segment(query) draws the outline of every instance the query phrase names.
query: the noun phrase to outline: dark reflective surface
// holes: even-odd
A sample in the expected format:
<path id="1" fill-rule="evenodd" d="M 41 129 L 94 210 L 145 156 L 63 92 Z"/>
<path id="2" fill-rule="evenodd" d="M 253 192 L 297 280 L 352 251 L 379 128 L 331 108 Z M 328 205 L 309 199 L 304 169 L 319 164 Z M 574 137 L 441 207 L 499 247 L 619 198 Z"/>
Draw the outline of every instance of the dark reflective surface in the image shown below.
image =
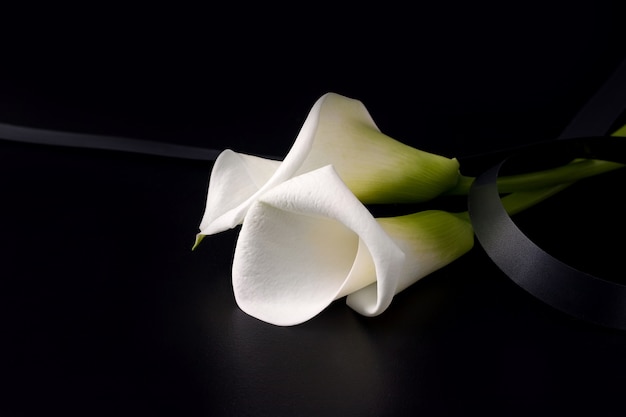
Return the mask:
<path id="1" fill-rule="evenodd" d="M 53 148 L 0 141 L 0 240 L 2 247 L 0 286 L 0 416 L 132 416 L 423 415 L 427 416 L 490 415 L 623 415 L 626 383 L 626 334 L 571 319 L 534 299 L 502 275 L 477 245 L 469 254 L 398 295 L 389 310 L 377 318 L 358 317 L 340 299 L 312 321 L 290 328 L 270 326 L 244 314 L 235 305 L 230 284 L 230 266 L 237 230 L 206 238 L 196 252 L 190 250 L 204 206 L 210 164 L 105 152 Z M 307 68 L 308 56 L 278 43 L 243 43 L 237 53 L 190 22 L 188 32 L 198 31 L 194 43 L 179 33 L 170 46 L 156 41 L 136 55 L 129 45 L 117 55 L 101 45 L 85 55 L 68 54 L 47 70 L 19 71 L 14 60 L 2 78 L 1 120 L 6 122 L 280 155 L 285 154 L 313 102 L 328 90 L 362 99 L 383 132 L 423 149 L 456 157 L 556 136 L 620 60 L 612 51 L 617 46 L 610 7 L 596 4 L 523 11 L 506 25 L 490 19 L 451 18 L 458 31 L 435 31 L 448 21 L 442 10 L 423 10 L 419 25 L 405 16 L 375 34 L 365 20 L 329 19 L 322 42 L 309 35 L 302 40 L 316 61 Z M 557 257 L 609 279 L 622 280 L 623 203 L 618 198 L 626 173 L 617 173 L 599 181 L 584 183 L 514 218 L 526 233 Z M 363 30 L 361 42 L 332 42 L 331 34 L 345 40 Z M 193 65 L 205 45 L 210 63 Z M 69 64 L 105 61 L 106 66 Z M 483 16 L 465 6 L 467 15 Z M 280 32 L 265 39 L 284 39 Z M 419 51 L 417 61 L 406 51 Z M 385 20 L 386 13 L 369 16 Z"/>
<path id="2" fill-rule="evenodd" d="M 356 315 L 340 300 L 310 322 L 291 328 L 274 327 L 243 314 L 233 301 L 229 271 L 236 230 L 206 239 L 196 252 L 189 251 L 203 204 L 208 166 L 156 158 L 129 157 L 112 153 L 48 149 L 2 142 L 3 234 L 2 315 L 3 349 L 3 406 L 8 415 L 38 415 L 53 410 L 69 415 L 345 415 L 463 414 L 467 409 L 519 415 L 535 412 L 537 406 L 553 412 L 581 413 L 622 409 L 621 389 L 624 385 L 626 334 L 579 322 L 547 307 L 524 293 L 494 267 L 479 248 L 397 296 L 388 312 L 372 320 Z M 582 257 L 597 268 L 593 273 L 622 269 L 616 248 L 621 241 L 605 241 L 624 208 L 611 196 L 598 196 L 593 204 L 573 192 L 518 216 L 527 231 L 558 248 L 571 261 Z M 595 227 L 571 232 L 579 223 L 561 224 L 558 218 L 563 211 L 591 217 Z M 625 177 L 614 175 L 609 182 L 618 189 Z M 564 237 L 553 235 L 552 226 Z"/>

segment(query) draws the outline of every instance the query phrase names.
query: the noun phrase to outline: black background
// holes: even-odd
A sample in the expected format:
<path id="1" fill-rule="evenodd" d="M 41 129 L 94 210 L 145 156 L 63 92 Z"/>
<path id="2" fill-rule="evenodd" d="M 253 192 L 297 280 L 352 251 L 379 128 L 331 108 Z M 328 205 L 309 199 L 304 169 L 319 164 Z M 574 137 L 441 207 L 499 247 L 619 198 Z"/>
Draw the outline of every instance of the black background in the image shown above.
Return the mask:
<path id="1" fill-rule="evenodd" d="M 626 334 L 567 317 L 536 300 L 517 287 L 492 264 L 478 245 L 462 258 L 398 295 L 387 312 L 376 318 L 359 317 L 340 300 L 313 320 L 292 328 L 277 328 L 244 315 L 233 301 L 229 271 L 237 230 L 207 238 L 196 252 L 189 251 L 202 214 L 211 164 L 103 151 L 58 148 L 1 141 L 0 154 L 2 271 L 0 275 L 0 416 L 77 415 L 94 416 L 129 415 L 208 416 L 343 415 L 624 415 Z M 281 7 L 236 5 L 231 8 L 187 9 L 180 7 L 107 9 L 31 10 L 6 19 L 0 84 L 0 122 L 44 128 L 113 135 L 280 156 L 287 152 L 313 102 L 328 90 L 362 100 L 383 132 L 421 149 L 457 157 L 554 138 L 624 58 L 623 31 L 617 24 L 618 12 L 609 2 L 490 4 L 468 3 L 402 7 L 393 4 L 345 7 L 315 3 Z M 521 228 L 551 253 L 586 271 L 622 283 L 623 204 L 620 200 L 623 172 L 584 182 L 515 218 Z"/>

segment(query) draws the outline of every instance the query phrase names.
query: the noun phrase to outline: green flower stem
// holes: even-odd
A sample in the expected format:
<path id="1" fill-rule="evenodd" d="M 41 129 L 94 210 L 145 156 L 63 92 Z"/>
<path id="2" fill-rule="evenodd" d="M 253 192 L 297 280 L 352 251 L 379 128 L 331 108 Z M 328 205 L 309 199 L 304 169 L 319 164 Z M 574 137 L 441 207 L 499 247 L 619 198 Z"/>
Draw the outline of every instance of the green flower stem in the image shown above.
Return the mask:
<path id="1" fill-rule="evenodd" d="M 509 215 L 513 215 L 533 206 L 570 186 L 578 180 L 622 168 L 624 164 L 607 161 L 591 159 L 576 159 L 568 164 L 552 169 L 516 175 L 500 177 L 497 181 L 499 192 L 507 195 L 501 198 L 503 206 Z M 475 177 L 461 176 L 457 186 L 447 192 L 448 195 L 467 195 Z M 626 124 L 613 134 L 613 136 L 626 136 Z M 468 211 L 456 214 L 461 218 L 470 222 Z"/>
<path id="2" fill-rule="evenodd" d="M 626 137 L 626 125 L 623 125 L 623 126 L 613 133 L 612 136 L 622 137 Z"/>
<path id="3" fill-rule="evenodd" d="M 511 193 L 519 191 L 525 191 L 541 189 L 545 189 L 567 183 L 571 183 L 578 180 L 618 169 L 624 167 L 624 164 L 607 161 L 581 158 L 582 159 L 576 159 L 566 165 L 552 169 L 516 175 L 499 177 L 497 181 L 498 189 L 501 193 Z M 470 177 L 461 175 L 455 187 L 447 191 L 445 195 L 467 195 L 475 177 Z M 614 132 L 611 136 L 620 137 L 626 137 L 626 124 Z"/>
<path id="4" fill-rule="evenodd" d="M 612 171 L 624 167 L 623 164 L 613 162 L 591 159 L 578 159 L 566 165 L 552 169 L 522 174 L 500 177 L 497 182 L 499 191 L 503 193 L 508 193 L 540 189 L 574 181 Z M 448 191 L 445 195 L 467 195 L 475 177 L 461 176 L 457 185 Z"/>
<path id="5" fill-rule="evenodd" d="M 567 188 L 574 183 L 570 182 L 531 191 L 522 191 L 509 194 L 501 199 L 503 206 L 509 215 L 513 215 L 533 206 Z"/>
<path id="6" fill-rule="evenodd" d="M 510 215 L 514 215 L 535 205 L 565 189 L 572 185 L 575 182 L 571 182 L 528 191 L 521 191 L 509 194 L 501 199 L 503 205 L 506 211 Z M 470 222 L 469 213 L 467 211 L 459 213 L 455 213 L 458 217 L 469 222 Z"/>

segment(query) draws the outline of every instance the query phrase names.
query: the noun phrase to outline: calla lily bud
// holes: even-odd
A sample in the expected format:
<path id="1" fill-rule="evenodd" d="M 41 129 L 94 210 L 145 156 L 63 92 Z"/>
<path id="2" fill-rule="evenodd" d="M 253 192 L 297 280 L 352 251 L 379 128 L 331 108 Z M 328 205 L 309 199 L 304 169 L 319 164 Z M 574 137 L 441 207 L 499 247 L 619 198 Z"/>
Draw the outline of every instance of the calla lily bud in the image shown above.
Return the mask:
<path id="1" fill-rule="evenodd" d="M 226 149 L 216 160 L 211 176 L 205 212 L 200 227 L 200 235 L 210 235 L 236 226 L 241 223 L 250 205 L 264 193 L 281 183 L 295 176 L 332 164 L 343 181 L 362 203 L 366 204 L 415 202 L 426 201 L 455 186 L 460 176 L 458 161 L 416 149 L 401 143 L 381 133 L 363 104 L 359 101 L 329 92 L 320 98 L 314 105 L 304 123 L 291 149 L 282 162 L 238 153 Z"/>
<path id="2" fill-rule="evenodd" d="M 277 325 L 295 325 L 310 319 L 318 314 L 333 301 L 345 296 L 349 305 L 359 313 L 373 317 L 386 310 L 396 293 L 422 277 L 446 264 L 471 247 L 472 235 L 469 224 L 454 215 L 442 212 L 428 212 L 424 214 L 385 219 L 375 219 L 342 181 L 332 166 L 326 166 L 286 181 L 260 196 L 250 207 L 240 232 L 233 259 L 233 287 L 236 301 L 243 311 L 261 320 Z"/>

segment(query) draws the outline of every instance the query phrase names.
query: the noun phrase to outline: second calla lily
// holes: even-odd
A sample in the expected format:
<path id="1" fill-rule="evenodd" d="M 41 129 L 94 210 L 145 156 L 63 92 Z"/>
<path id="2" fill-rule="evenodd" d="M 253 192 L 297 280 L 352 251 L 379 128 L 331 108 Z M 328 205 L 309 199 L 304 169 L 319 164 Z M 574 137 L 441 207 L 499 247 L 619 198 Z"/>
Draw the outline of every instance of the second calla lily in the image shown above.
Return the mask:
<path id="1" fill-rule="evenodd" d="M 473 231 L 468 221 L 456 215 L 440 211 L 429 211 L 393 218 L 375 219 L 347 187 L 332 166 L 326 166 L 286 181 L 260 196 L 251 206 L 239 235 L 233 262 L 233 288 L 237 303 L 243 311 L 261 320 L 278 325 L 295 325 L 311 319 L 336 299 L 346 296 L 348 305 L 363 315 L 374 316 L 383 312 L 390 304 L 394 295 L 426 275 L 454 260 L 470 249 L 473 244 Z"/>
<path id="2" fill-rule="evenodd" d="M 457 160 L 422 151 L 401 143 L 381 133 L 363 104 L 359 101 L 329 92 L 320 98 L 314 105 L 304 123 L 291 149 L 282 162 L 225 150 L 216 161 L 211 175 L 205 211 L 200 227 L 199 237 L 220 232 L 241 224 L 249 207 L 264 193 L 281 183 L 295 176 L 332 164 L 341 178 L 358 199 L 365 204 L 415 202 L 428 200 L 455 186 L 459 178 L 459 165 Z"/>

